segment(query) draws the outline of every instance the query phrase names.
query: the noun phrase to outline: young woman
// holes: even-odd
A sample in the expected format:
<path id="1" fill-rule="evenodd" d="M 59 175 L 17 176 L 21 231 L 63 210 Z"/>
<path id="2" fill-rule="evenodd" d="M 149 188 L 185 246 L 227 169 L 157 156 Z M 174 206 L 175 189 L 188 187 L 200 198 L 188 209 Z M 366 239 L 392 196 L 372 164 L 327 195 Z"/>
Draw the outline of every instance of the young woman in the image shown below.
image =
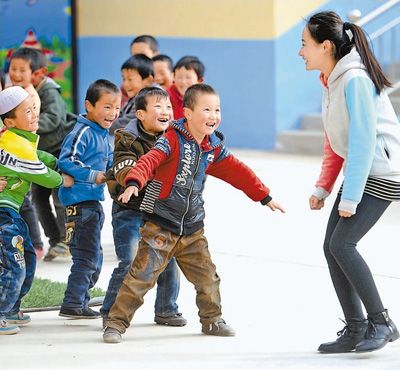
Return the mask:
<path id="1" fill-rule="evenodd" d="M 302 35 L 302 46 L 298 54 L 304 59 L 307 70 L 317 70 L 321 72 L 320 79 L 324 87 L 322 108 L 325 136 L 324 156 L 321 173 L 314 192 L 309 201 L 311 210 L 321 209 L 324 205 L 324 200 L 330 193 L 341 169 L 344 168 L 344 180 L 329 218 L 324 244 L 324 250 L 333 284 L 345 316 L 346 324 L 336 341 L 321 344 L 318 350 L 326 353 L 359 352 L 374 351 L 399 338 L 399 334 L 382 303 L 369 267 L 356 249 L 357 243 L 375 224 L 392 201 L 400 200 L 400 126 L 392 106 L 384 90 L 390 84 L 370 49 L 365 34 L 359 26 L 344 21 L 334 12 L 321 12 L 312 16 L 308 21 Z M 366 319 L 362 305 L 367 313 Z"/>

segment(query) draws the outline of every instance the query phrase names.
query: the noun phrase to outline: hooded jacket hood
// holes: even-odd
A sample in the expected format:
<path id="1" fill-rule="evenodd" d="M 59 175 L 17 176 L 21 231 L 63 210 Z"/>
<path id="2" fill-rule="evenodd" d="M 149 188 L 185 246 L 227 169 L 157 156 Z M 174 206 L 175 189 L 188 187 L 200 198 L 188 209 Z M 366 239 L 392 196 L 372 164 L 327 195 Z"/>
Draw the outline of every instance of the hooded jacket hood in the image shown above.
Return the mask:
<path id="1" fill-rule="evenodd" d="M 366 68 L 363 64 L 360 56 L 355 47 L 353 47 L 350 52 L 339 60 L 330 75 L 328 79 L 328 85 L 330 85 L 347 72 L 351 70 L 358 70 L 366 72 Z"/>

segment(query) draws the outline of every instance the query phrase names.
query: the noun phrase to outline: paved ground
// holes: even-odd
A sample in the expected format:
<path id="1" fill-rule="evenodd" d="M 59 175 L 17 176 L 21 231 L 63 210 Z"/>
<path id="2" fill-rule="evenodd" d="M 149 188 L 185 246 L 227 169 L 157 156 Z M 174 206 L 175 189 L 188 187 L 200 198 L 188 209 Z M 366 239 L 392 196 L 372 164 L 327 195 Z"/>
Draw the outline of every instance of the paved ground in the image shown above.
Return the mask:
<path id="1" fill-rule="evenodd" d="M 1 369 L 157 369 L 282 369 L 398 370 L 400 366 L 400 341 L 390 344 L 383 350 L 368 355 L 321 355 L 315 352 L 320 342 L 334 339 L 342 324 L 339 320 L 342 315 L 330 282 L 321 247 L 326 222 L 333 198 L 329 200 L 326 209 L 313 213 L 307 209 L 308 198 L 319 169 L 319 159 L 311 157 L 298 157 L 256 152 L 236 152 L 239 157 L 251 166 L 272 189 L 272 196 L 287 207 L 286 215 L 270 212 L 267 208 L 251 202 L 241 193 L 218 180 L 209 178 L 205 193 L 207 214 L 206 231 L 213 257 L 222 280 L 221 287 L 224 317 L 238 332 L 235 338 L 216 338 L 200 334 L 193 288 L 183 277 L 179 302 L 181 311 L 188 320 L 188 326 L 181 328 L 160 327 L 153 323 L 154 290 L 149 293 L 120 345 L 103 344 L 100 320 L 63 320 L 54 312 L 32 314 L 32 323 L 17 335 L 0 338 Z M 375 275 L 382 297 L 394 320 L 400 325 L 400 279 L 398 242 L 400 213 L 400 204 L 395 204 L 384 216 L 379 224 L 360 242 L 360 248 Z M 113 250 L 110 219 L 107 218 L 103 235 L 105 260 L 98 286 L 106 288 L 110 274 L 116 262 Z M 50 263 L 39 262 L 37 275 L 61 281 L 67 280 L 70 260 L 56 260 Z M 110 200 L 103 204 L 107 214 L 110 210 Z"/>

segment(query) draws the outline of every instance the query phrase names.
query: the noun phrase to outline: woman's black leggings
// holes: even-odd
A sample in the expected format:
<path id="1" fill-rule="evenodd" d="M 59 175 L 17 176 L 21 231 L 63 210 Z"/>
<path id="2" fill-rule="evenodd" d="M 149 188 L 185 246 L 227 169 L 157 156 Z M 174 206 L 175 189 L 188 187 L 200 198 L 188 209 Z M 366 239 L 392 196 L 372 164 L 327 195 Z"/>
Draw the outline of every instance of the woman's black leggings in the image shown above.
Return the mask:
<path id="1" fill-rule="evenodd" d="M 384 212 L 391 202 L 387 201 L 365 194 L 358 206 L 356 214 L 349 218 L 344 218 L 339 216 L 338 205 L 340 201 L 340 195 L 338 195 L 330 215 L 327 227 L 324 245 L 324 251 L 335 290 L 338 297 L 347 321 L 358 321 L 364 319 L 364 315 L 361 303 L 362 302 L 368 314 L 382 312 L 384 308 L 370 270 L 368 266 L 356 249 L 358 241 L 372 228 Z"/>

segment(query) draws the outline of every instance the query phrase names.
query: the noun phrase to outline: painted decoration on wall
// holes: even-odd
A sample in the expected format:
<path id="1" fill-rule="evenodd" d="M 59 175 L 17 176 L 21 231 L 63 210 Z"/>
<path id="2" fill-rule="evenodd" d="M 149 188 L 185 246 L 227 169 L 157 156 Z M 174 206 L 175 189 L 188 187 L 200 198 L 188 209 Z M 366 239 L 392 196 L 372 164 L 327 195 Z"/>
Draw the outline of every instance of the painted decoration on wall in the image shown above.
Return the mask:
<path id="1" fill-rule="evenodd" d="M 68 110 L 72 111 L 72 40 L 71 17 L 71 0 L 0 0 L 0 67 L 7 71 L 10 57 L 13 51 L 19 47 L 31 47 L 41 50 L 46 56 L 48 63 L 48 75 L 56 81 L 62 87 L 62 95 L 68 106 Z"/>

